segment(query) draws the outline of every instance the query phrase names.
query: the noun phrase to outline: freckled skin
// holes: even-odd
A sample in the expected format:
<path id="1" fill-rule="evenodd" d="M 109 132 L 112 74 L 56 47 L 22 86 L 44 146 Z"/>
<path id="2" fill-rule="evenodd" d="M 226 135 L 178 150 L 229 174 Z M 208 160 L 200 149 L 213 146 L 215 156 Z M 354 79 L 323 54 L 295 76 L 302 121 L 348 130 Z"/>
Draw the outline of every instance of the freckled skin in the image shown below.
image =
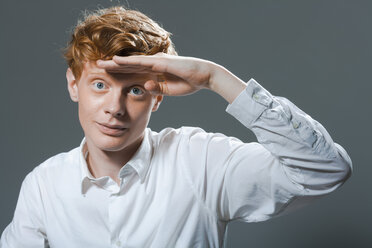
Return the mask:
<path id="1" fill-rule="evenodd" d="M 147 126 L 152 112 L 156 111 L 163 97 L 159 95 L 154 95 L 145 89 L 144 84 L 150 80 L 156 80 L 156 75 L 147 73 L 146 74 L 126 73 L 109 73 L 104 69 L 97 67 L 95 62 L 88 62 L 84 66 L 80 79 L 76 81 L 71 72 L 67 70 L 68 87 L 72 100 L 78 102 L 79 114 L 79 119 L 85 135 L 88 149 L 90 154 L 96 155 L 96 157 L 108 157 L 112 158 L 116 156 L 118 161 L 122 163 L 126 163 L 140 145 L 144 135 L 144 131 Z M 112 135 L 102 132 L 99 126 L 101 124 L 118 125 L 127 129 L 117 135 Z"/>
<path id="2" fill-rule="evenodd" d="M 86 63 L 78 83 L 69 68 L 66 74 L 71 99 L 79 104 L 79 118 L 86 137 L 88 152 L 88 165 L 94 177 L 109 176 L 119 183 L 118 172 L 129 160 L 134 155 L 141 142 L 152 111 L 156 111 L 163 95 L 180 96 L 194 93 L 201 89 L 208 89 L 215 92 L 231 103 L 245 88 L 247 84 L 223 67 L 210 61 L 189 57 L 176 56 L 160 53 L 153 55 L 136 55 L 123 57 L 114 56 L 112 60 L 90 62 Z M 98 122 L 129 128 L 124 132 L 110 129 L 118 135 L 109 135 L 98 126 Z M 103 82 L 105 86 L 101 90 L 102 84 L 97 89 L 97 82 Z M 133 85 L 139 88 L 134 91 L 130 90 Z M 144 94 L 138 95 L 143 90 Z"/>

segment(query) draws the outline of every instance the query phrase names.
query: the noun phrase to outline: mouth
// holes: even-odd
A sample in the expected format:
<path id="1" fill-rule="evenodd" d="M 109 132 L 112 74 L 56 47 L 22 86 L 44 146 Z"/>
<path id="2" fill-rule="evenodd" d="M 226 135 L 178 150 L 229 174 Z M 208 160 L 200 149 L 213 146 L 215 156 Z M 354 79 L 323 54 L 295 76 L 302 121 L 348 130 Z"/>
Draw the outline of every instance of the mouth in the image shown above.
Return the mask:
<path id="1" fill-rule="evenodd" d="M 110 136 L 114 136 L 117 137 L 123 135 L 127 129 L 127 128 L 124 127 L 119 125 L 114 125 L 104 124 L 96 122 L 97 125 L 100 131 L 105 134 Z"/>

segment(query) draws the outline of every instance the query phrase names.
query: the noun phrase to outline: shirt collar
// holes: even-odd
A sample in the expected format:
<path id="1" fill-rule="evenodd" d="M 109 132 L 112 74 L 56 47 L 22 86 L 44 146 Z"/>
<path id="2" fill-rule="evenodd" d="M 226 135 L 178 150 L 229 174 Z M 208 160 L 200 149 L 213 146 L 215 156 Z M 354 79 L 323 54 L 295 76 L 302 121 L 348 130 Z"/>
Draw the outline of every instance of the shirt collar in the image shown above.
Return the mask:
<path id="1" fill-rule="evenodd" d="M 147 127 L 144 132 L 144 137 L 142 142 L 140 146 L 132 158 L 128 161 L 126 165 L 121 168 L 119 172 L 119 177 L 121 178 L 125 176 L 129 172 L 133 169 L 139 175 L 141 183 L 143 183 L 150 165 L 153 152 L 153 148 L 152 143 L 150 137 L 151 130 Z M 87 183 L 92 180 L 98 180 L 93 177 L 89 170 L 86 162 L 87 150 L 86 142 L 86 138 L 84 137 L 80 145 L 79 150 L 79 160 L 81 172 L 81 190 L 82 194 L 85 194 L 87 187 Z"/>

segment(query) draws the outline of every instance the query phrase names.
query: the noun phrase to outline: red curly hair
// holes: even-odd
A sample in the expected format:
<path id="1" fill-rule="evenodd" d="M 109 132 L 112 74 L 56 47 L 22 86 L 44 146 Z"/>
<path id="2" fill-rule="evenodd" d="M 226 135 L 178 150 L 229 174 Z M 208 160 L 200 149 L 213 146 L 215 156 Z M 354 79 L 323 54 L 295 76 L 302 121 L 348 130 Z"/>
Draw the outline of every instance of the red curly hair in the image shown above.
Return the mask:
<path id="1" fill-rule="evenodd" d="M 107 60 L 112 58 L 115 55 L 123 56 L 138 55 L 152 55 L 161 52 L 169 54 L 177 55 L 173 44 L 170 38 L 171 34 L 158 25 L 157 23 L 139 11 L 125 9 L 124 7 L 118 6 L 102 9 L 85 15 L 84 19 L 78 23 L 73 32 L 72 37 L 64 52 L 64 56 L 76 79 L 80 78 L 83 68 L 85 62 L 101 59 Z"/>

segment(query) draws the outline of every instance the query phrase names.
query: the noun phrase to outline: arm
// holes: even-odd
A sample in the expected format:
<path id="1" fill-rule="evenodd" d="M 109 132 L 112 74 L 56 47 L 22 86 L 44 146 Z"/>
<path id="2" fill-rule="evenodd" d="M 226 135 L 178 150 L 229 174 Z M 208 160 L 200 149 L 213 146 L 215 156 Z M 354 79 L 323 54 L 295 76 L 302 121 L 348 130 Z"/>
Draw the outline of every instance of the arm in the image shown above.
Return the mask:
<path id="1" fill-rule="evenodd" d="M 263 221 L 289 212 L 305 205 L 316 199 L 325 195 L 340 187 L 351 174 L 352 164 L 348 155 L 342 147 L 333 141 L 324 127 L 285 98 L 273 96 L 252 78 L 246 87 L 227 108 L 227 112 L 232 115 L 248 128 L 253 131 L 260 143 L 244 143 L 234 138 L 215 134 L 199 132 L 188 136 L 187 147 L 197 147 L 197 149 L 190 148 L 189 157 L 198 153 L 202 147 L 206 147 L 202 157 L 206 164 L 198 164 L 190 175 L 191 179 L 198 169 L 204 173 L 197 179 L 192 182 L 198 193 L 207 188 L 205 196 L 201 195 L 209 209 L 216 213 L 219 219 L 224 221 L 239 220 L 250 222 Z"/>
<path id="2" fill-rule="evenodd" d="M 334 142 L 322 125 L 301 110 L 286 98 L 273 96 L 252 78 L 245 89 L 226 110 L 244 125 L 253 131 L 260 143 L 253 147 L 246 145 L 240 145 L 232 159 L 225 174 L 226 186 L 221 194 L 227 199 L 226 203 L 222 208 L 221 215 L 228 219 L 240 219 L 248 221 L 262 221 L 305 205 L 311 201 L 329 193 L 340 187 L 351 174 L 352 163 L 347 153 L 341 146 Z M 257 157 L 252 157 L 249 153 L 256 153 Z M 247 189 L 242 189 L 241 185 L 247 185 Z M 246 177 L 240 175 L 251 175 Z"/>
<path id="3" fill-rule="evenodd" d="M 109 70 L 116 72 L 127 72 L 162 73 L 164 77 L 163 81 L 146 83 L 145 87 L 156 94 L 177 95 L 186 95 L 201 89 L 209 89 L 220 95 L 230 103 L 226 110 L 244 125 L 253 131 L 260 143 L 245 143 L 232 139 L 219 137 L 214 135 L 208 136 L 208 147 L 206 152 L 208 172 L 212 179 L 207 182 L 207 193 L 212 197 L 206 197 L 206 204 L 217 213 L 222 220 L 241 219 L 247 221 L 257 221 L 264 220 L 300 206 L 318 197 L 331 192 L 342 185 L 351 173 L 351 161 L 345 150 L 333 141 L 324 127 L 285 98 L 273 96 L 253 79 L 246 84 L 226 69 L 212 62 L 199 59 L 165 55 L 147 56 L 115 57 L 113 61 L 103 61 L 98 64 Z M 190 142 L 198 141 L 198 135 L 194 135 Z"/>
<path id="4" fill-rule="evenodd" d="M 13 220 L 5 229 L 2 234 L 0 242 L 0 248 L 33 247 L 38 248 L 45 247 L 49 247 L 44 229 L 41 215 L 42 207 L 37 185 L 36 179 L 34 176 L 34 172 L 30 172 L 25 179 L 22 184 Z"/>
<path id="5" fill-rule="evenodd" d="M 244 90 L 240 92 L 239 97 L 235 97 L 236 94 L 230 85 L 224 82 L 234 82 L 235 88 L 239 88 L 240 82 L 230 72 L 223 68 L 218 68 L 211 79 L 210 88 L 230 102 L 227 111 L 248 128 L 252 130 L 261 144 L 276 157 L 283 166 L 288 175 L 295 173 L 300 172 L 301 178 L 295 179 L 296 175 L 291 179 L 299 185 L 305 195 L 311 195 L 322 194 L 332 190 L 338 187 L 350 176 L 352 167 L 352 162 L 346 151 L 338 144 L 334 142 L 324 127 L 318 122 L 305 113 L 286 98 L 272 95 L 264 88 L 253 79 L 248 82 L 248 86 Z M 235 100 L 232 105 L 231 99 Z"/>

